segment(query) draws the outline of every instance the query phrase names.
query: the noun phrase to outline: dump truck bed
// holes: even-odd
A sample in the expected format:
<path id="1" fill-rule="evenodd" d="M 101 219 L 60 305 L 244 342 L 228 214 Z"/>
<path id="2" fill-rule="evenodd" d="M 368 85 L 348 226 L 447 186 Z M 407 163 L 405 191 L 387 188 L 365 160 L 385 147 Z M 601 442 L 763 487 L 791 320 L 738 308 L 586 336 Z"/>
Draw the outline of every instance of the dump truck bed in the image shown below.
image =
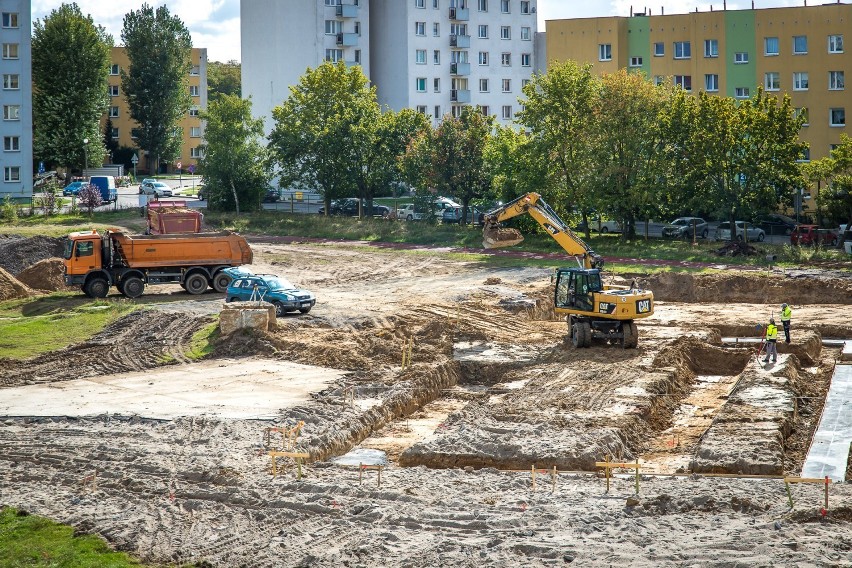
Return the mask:
<path id="1" fill-rule="evenodd" d="M 143 235 L 128 235 L 118 232 L 109 233 L 115 245 L 116 252 L 127 266 L 134 268 L 150 268 L 195 265 L 226 265 L 235 266 L 252 263 L 252 253 L 248 244 L 242 236 L 229 232 L 185 234 Z"/>
<path id="2" fill-rule="evenodd" d="M 153 202 L 148 204 L 148 230 L 150 234 L 201 233 L 203 216 L 201 212 L 195 209 L 187 208 L 185 200 L 175 202 Z"/>

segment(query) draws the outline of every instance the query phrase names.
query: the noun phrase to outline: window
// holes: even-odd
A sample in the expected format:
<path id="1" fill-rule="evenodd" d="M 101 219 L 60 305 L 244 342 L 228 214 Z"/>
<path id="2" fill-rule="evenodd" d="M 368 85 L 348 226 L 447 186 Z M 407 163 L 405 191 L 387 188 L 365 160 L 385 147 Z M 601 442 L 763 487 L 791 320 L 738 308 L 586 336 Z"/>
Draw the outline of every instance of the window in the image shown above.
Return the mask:
<path id="1" fill-rule="evenodd" d="M 734 62 L 736 64 L 748 64 L 749 60 L 748 52 L 736 52 Z"/>
<path id="2" fill-rule="evenodd" d="M 654 56 L 657 57 L 661 57 L 665 55 L 665 51 L 664 44 L 663 42 L 657 42 L 655 43 L 654 44 Z"/>
<path id="3" fill-rule="evenodd" d="M 193 76 L 199 76 L 200 74 L 200 66 L 196 65 L 192 65 L 190 69 L 190 75 Z"/>
<path id="4" fill-rule="evenodd" d="M 190 150 L 190 157 L 193 158 L 198 159 L 203 157 L 202 151 L 200 147 L 192 147 Z"/>
<path id="5" fill-rule="evenodd" d="M 3 147 L 4 151 L 9 152 L 20 151 L 20 140 L 18 136 L 4 136 L 4 145 Z"/>
<path id="6" fill-rule="evenodd" d="M 461 106 L 452 106 L 451 109 L 451 114 L 454 118 L 458 118 L 461 116 L 462 108 Z"/>
<path id="7" fill-rule="evenodd" d="M 112 139 L 118 139 L 119 137 L 119 128 L 115 127 L 113 127 L 110 134 Z"/>
<path id="8" fill-rule="evenodd" d="M 15 43 L 3 43 L 2 46 L 2 59 L 19 59 L 19 44 Z"/>
<path id="9" fill-rule="evenodd" d="M 441 113 L 441 109 L 440 105 L 435 105 L 433 111 L 433 117 L 436 119 L 440 119 L 442 115 Z"/>
<path id="10" fill-rule="evenodd" d="M 200 138 L 201 136 L 201 128 L 197 126 L 194 126 L 190 128 L 190 137 L 195 138 Z"/>
<path id="11" fill-rule="evenodd" d="M 530 83 L 530 79 L 522 79 L 521 82 L 521 88 L 523 89 Z"/>
<path id="12" fill-rule="evenodd" d="M 665 82 L 665 77 L 661 75 L 655 75 L 653 79 L 653 83 L 655 86 L 659 86 Z"/>
<path id="13" fill-rule="evenodd" d="M 504 105 L 502 108 L 502 118 L 507 120 L 512 118 L 512 106 L 510 105 Z"/>
<path id="14" fill-rule="evenodd" d="M 844 71 L 829 71 L 829 90 L 845 90 L 845 78 Z"/>
<path id="15" fill-rule="evenodd" d="M 486 117 L 490 115 L 490 107 L 486 105 L 484 106 L 480 106 L 479 108 L 481 113 Z"/>
<path id="16" fill-rule="evenodd" d="M 355 23 L 354 21 L 354 31 L 356 35 L 361 36 L 361 25 L 360 21 L 356 21 Z"/>
<path id="17" fill-rule="evenodd" d="M 799 162 L 809 162 L 810 160 L 810 149 L 811 148 L 807 147 L 803 149 L 801 157 L 798 161 Z"/>
<path id="18" fill-rule="evenodd" d="M 511 39 L 511 30 L 510 26 L 501 26 L 500 33 L 500 38 L 503 40 L 507 40 Z"/>
<path id="19" fill-rule="evenodd" d="M 436 93 L 440 93 L 441 89 L 440 88 L 440 78 L 434 78 L 433 81 L 433 91 Z"/>
<path id="20" fill-rule="evenodd" d="M 111 106 L 109 112 L 109 117 L 111 118 L 115 118 L 119 117 L 119 107 L 117 106 Z"/>
<path id="21" fill-rule="evenodd" d="M 599 44 L 599 61 L 610 61 L 612 58 L 612 53 L 611 44 Z"/>
<path id="22" fill-rule="evenodd" d="M 507 14 L 510 13 L 510 0 L 501 0 L 501 13 Z"/>
<path id="23" fill-rule="evenodd" d="M 112 64 L 110 68 L 110 75 L 112 75 L 116 76 L 120 74 L 120 66 L 117 64 Z"/>
<path id="24" fill-rule="evenodd" d="M 2 12 L 2 28 L 19 28 L 18 19 L 18 13 Z"/>
<path id="25" fill-rule="evenodd" d="M 479 91 L 484 93 L 489 92 L 489 80 L 486 78 L 481 78 L 479 81 Z"/>
<path id="26" fill-rule="evenodd" d="M 441 59 L 441 54 L 440 50 L 434 50 L 433 53 L 433 64 L 438 65 L 440 65 Z"/>
<path id="27" fill-rule="evenodd" d="M 417 92 L 426 92 L 426 78 L 421 77 L 416 79 L 416 88 Z"/>
<path id="28" fill-rule="evenodd" d="M 415 22 L 415 35 L 420 36 L 425 36 L 425 22 Z"/>
<path id="29" fill-rule="evenodd" d="M 735 88 L 735 97 L 738 98 L 742 99 L 751 97 L 750 96 L 750 92 L 749 88 L 745 87 L 739 87 Z"/>
<path id="30" fill-rule="evenodd" d="M 3 90 L 19 90 L 19 74 L 3 74 Z"/>
<path id="31" fill-rule="evenodd" d="M 426 50 L 424 49 L 417 49 L 416 52 L 416 56 L 415 58 L 416 64 L 426 64 Z"/>
<path id="32" fill-rule="evenodd" d="M 478 37 L 481 39 L 487 39 L 488 37 L 488 25 L 479 25 L 478 28 Z"/>
<path id="33" fill-rule="evenodd" d="M 704 58 L 713 58 L 718 57 L 718 40 L 714 39 L 710 39 L 708 40 L 704 40 Z"/>
<path id="34" fill-rule="evenodd" d="M 687 41 L 683 42 L 674 42 L 674 59 L 686 59 L 691 58 L 691 43 Z"/>
<path id="35" fill-rule="evenodd" d="M 434 23 L 433 24 L 433 36 L 436 37 L 440 37 L 440 24 L 436 22 Z"/>
<path id="36" fill-rule="evenodd" d="M 511 66 L 511 53 L 502 53 L 501 56 L 501 62 L 502 66 Z"/>
<path id="37" fill-rule="evenodd" d="M 131 129 L 131 137 L 132 139 L 136 139 L 139 137 L 140 133 L 140 129 L 136 128 L 132 128 L 134 129 Z"/>
<path id="38" fill-rule="evenodd" d="M 828 53 L 843 53 L 843 35 L 828 35 Z"/>
<path id="39" fill-rule="evenodd" d="M 795 115 L 797 118 L 801 116 L 804 120 L 802 126 L 809 126 L 809 109 L 806 107 L 803 107 L 795 109 Z"/>
<path id="40" fill-rule="evenodd" d="M 343 49 L 325 49 L 325 57 L 326 61 L 334 62 L 343 61 Z"/>
<path id="41" fill-rule="evenodd" d="M 343 23 L 339 21 L 335 20 L 325 20 L 325 35 L 335 35 L 338 33 L 342 32 L 342 27 Z"/>
<path id="42" fill-rule="evenodd" d="M 717 92 L 719 89 L 719 78 L 718 74 L 705 74 L 705 91 L 710 92 Z"/>
<path id="43" fill-rule="evenodd" d="M 780 90 L 780 73 L 776 72 L 767 72 L 764 76 L 764 86 L 765 90 L 770 91 L 776 91 Z"/>
<path id="44" fill-rule="evenodd" d="M 418 8 L 424 8 L 425 10 L 425 0 L 415 0 L 415 7 Z"/>
<path id="45" fill-rule="evenodd" d="M 794 72 L 793 76 L 794 82 L 793 80 L 794 85 L 793 86 L 794 90 L 801 91 L 808 90 L 809 84 L 809 77 L 807 72 Z"/>
<path id="46" fill-rule="evenodd" d="M 523 53 L 522 55 L 521 53 L 521 65 L 525 67 L 530 67 L 531 65 L 531 54 L 527 53 Z"/>
<path id="47" fill-rule="evenodd" d="M 198 117 L 200 114 L 200 109 L 197 107 L 191 107 L 188 113 L 190 117 Z"/>
<path id="48" fill-rule="evenodd" d="M 415 108 L 418 113 L 427 114 L 427 107 L 424 105 L 419 105 Z"/>
<path id="49" fill-rule="evenodd" d="M 507 93 L 511 92 L 511 79 L 503 79 L 502 82 L 502 91 L 503 93 Z"/>
<path id="50" fill-rule="evenodd" d="M 325 0 L 325 5 L 328 6 L 336 6 L 341 5 L 341 0 Z"/>
<path id="51" fill-rule="evenodd" d="M 433 9 L 438 9 L 440 8 L 439 4 L 439 0 L 433 0 Z"/>
<path id="52" fill-rule="evenodd" d="M 8 121 L 16 121 L 20 120 L 20 105 L 3 105 L 3 120 Z"/>
<path id="53" fill-rule="evenodd" d="M 682 88 L 687 91 L 692 91 L 691 80 L 691 76 L 687 75 L 674 75 L 674 84 Z"/>
<path id="54" fill-rule="evenodd" d="M 20 166 L 8 166 L 4 168 L 4 182 L 20 182 Z"/>
<path id="55" fill-rule="evenodd" d="M 530 4 L 529 0 L 521 0 L 520 5 L 520 13 L 523 14 L 527 15 L 531 13 L 530 10 Z"/>
<path id="56" fill-rule="evenodd" d="M 113 97 L 117 97 L 120 95 L 119 86 L 117 85 L 110 85 L 108 88 L 109 96 Z"/>
<path id="57" fill-rule="evenodd" d="M 361 50 L 359 49 L 355 49 L 354 52 L 354 60 L 356 64 L 361 64 L 362 60 L 361 54 Z"/>
<path id="58" fill-rule="evenodd" d="M 845 108 L 830 108 L 830 126 L 835 127 L 841 127 L 846 125 L 845 118 Z"/>
<path id="59" fill-rule="evenodd" d="M 807 47 L 807 36 L 793 36 L 793 54 L 796 55 L 802 54 L 806 54 L 808 50 Z"/>
<path id="60" fill-rule="evenodd" d="M 479 52 L 478 58 L 479 64 L 484 66 L 489 64 L 489 56 L 488 52 Z"/>
<path id="61" fill-rule="evenodd" d="M 200 93 L 199 86 L 197 85 L 191 85 L 189 88 L 190 96 L 196 97 L 199 96 L 199 91 Z"/>
<path id="62" fill-rule="evenodd" d="M 643 63 L 643 58 L 639 56 L 632 56 L 630 60 L 630 67 L 641 67 Z"/>
<path id="63" fill-rule="evenodd" d="M 488 10 L 488 0 L 478 0 L 478 10 L 481 12 L 487 12 Z"/>
<path id="64" fill-rule="evenodd" d="M 764 40 L 764 56 L 775 56 L 779 55 L 779 42 L 777 37 L 765 37 Z"/>

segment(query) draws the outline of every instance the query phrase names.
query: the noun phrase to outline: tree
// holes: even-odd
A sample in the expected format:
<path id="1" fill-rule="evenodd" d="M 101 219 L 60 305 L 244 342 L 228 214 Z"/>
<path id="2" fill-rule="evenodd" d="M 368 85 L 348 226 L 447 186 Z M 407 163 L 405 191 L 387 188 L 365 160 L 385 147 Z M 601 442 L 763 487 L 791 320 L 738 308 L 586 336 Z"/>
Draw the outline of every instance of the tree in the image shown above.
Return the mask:
<path id="1" fill-rule="evenodd" d="M 86 184 L 81 187 L 77 194 L 77 200 L 80 205 L 85 208 L 89 216 L 92 217 L 95 209 L 103 204 L 102 194 L 100 188 L 92 184 Z"/>
<path id="2" fill-rule="evenodd" d="M 115 159 L 115 153 L 119 147 L 118 139 L 113 138 L 112 133 L 114 127 L 111 118 L 108 117 L 105 123 L 103 135 L 104 146 L 107 153 L 111 154 Z"/>
<path id="3" fill-rule="evenodd" d="M 208 92 L 208 102 L 215 102 L 225 95 L 241 96 L 241 65 L 239 61 L 233 60 L 224 63 L 216 61 L 209 62 L 207 70 Z"/>
<path id="4" fill-rule="evenodd" d="M 836 166 L 835 162 L 829 155 L 820 159 L 815 160 L 803 164 L 802 169 L 803 175 L 809 186 L 814 188 L 813 193 L 815 197 L 816 211 L 816 224 L 823 224 L 825 201 L 831 202 L 833 191 L 830 184 Z"/>
<path id="5" fill-rule="evenodd" d="M 360 66 L 348 67 L 342 61 L 335 64 L 326 61 L 315 69 L 308 68 L 298 84 L 290 87 L 290 95 L 283 104 L 273 109 L 274 127 L 268 138 L 271 154 L 279 169 L 281 187 L 292 185 L 315 189 L 323 195 L 327 214 L 332 199 L 351 196 L 358 190 L 357 181 L 363 165 L 362 157 L 372 139 L 370 123 L 378 118 L 378 107 L 375 88 L 369 86 Z"/>
<path id="6" fill-rule="evenodd" d="M 100 163 L 105 153 L 101 140 L 99 121 L 108 102 L 108 78 L 112 40 L 103 28 L 94 24 L 91 16 L 83 16 L 77 4 L 63 4 L 41 21 L 37 19 L 33 26 L 32 51 L 34 145 L 34 152 L 41 160 L 63 167 L 68 171 L 84 166 L 87 151 L 89 163 Z M 65 180 L 70 184 L 71 176 L 67 175 Z M 87 146 L 83 139 L 91 140 Z"/>
<path id="7" fill-rule="evenodd" d="M 846 220 L 847 230 L 841 238 L 845 243 L 845 236 L 852 227 L 852 139 L 844 133 L 840 137 L 840 144 L 831 151 L 831 158 L 833 165 L 831 187 L 828 195 L 830 199 L 830 205 L 837 214 Z"/>
<path id="8" fill-rule="evenodd" d="M 204 136 L 203 154 L 200 164 L 207 195 L 209 207 L 229 211 L 258 210 L 265 192 L 270 184 L 271 174 L 267 152 L 262 142 L 264 132 L 262 119 L 253 119 L 251 115 L 251 101 L 241 99 L 237 96 L 224 95 L 212 103 L 202 117 L 207 123 Z"/>
<path id="9" fill-rule="evenodd" d="M 129 107 L 131 118 L 138 123 L 136 142 L 139 148 L 148 154 L 157 170 L 161 159 L 170 161 L 179 156 L 182 139 L 182 131 L 178 124 L 189 109 L 191 99 L 188 90 L 188 77 L 191 66 L 191 52 L 192 44 L 189 31 L 178 17 L 171 15 L 165 4 L 155 10 L 146 3 L 137 11 L 131 11 L 125 15 L 121 37 L 124 43 L 130 66 L 128 71 L 122 70 L 121 82 Z"/>

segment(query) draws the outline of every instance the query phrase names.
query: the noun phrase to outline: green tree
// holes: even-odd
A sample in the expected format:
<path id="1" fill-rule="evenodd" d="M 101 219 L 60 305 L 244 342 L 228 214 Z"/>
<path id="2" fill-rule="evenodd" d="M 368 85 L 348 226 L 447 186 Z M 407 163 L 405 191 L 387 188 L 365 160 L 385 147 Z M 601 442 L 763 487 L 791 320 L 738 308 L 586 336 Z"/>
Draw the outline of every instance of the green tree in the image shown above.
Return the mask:
<path id="1" fill-rule="evenodd" d="M 136 142 L 139 148 L 147 153 L 149 161 L 158 169 L 160 160 L 172 161 L 179 156 L 182 139 L 182 130 L 178 125 L 189 109 L 191 100 L 188 89 L 188 77 L 191 66 L 191 52 L 192 44 L 189 31 L 177 16 L 172 16 L 165 4 L 155 10 L 146 3 L 138 10 L 125 14 L 121 36 L 129 61 L 129 71 L 122 70 L 121 82 L 129 107 L 131 118 L 139 124 L 136 130 Z"/>
<path id="2" fill-rule="evenodd" d="M 211 104 L 202 117 L 207 122 L 204 135 L 203 156 L 200 163 L 209 208 L 236 212 L 259 209 L 265 192 L 270 185 L 271 173 L 267 150 L 263 144 L 263 119 L 253 119 L 251 115 L 251 102 L 232 95 L 224 95 Z"/>
<path id="3" fill-rule="evenodd" d="M 852 138 L 845 134 L 840 135 L 840 144 L 831 151 L 831 158 L 833 165 L 832 177 L 830 190 L 827 194 L 830 200 L 829 204 L 838 217 L 845 220 L 848 228 L 852 227 Z M 840 238 L 845 242 L 844 236 Z"/>
<path id="4" fill-rule="evenodd" d="M 809 186 L 813 188 L 812 192 L 816 206 L 816 224 L 823 224 L 824 220 L 825 206 L 826 201 L 832 202 L 832 190 L 830 183 L 836 166 L 834 161 L 829 155 L 820 159 L 805 163 L 802 166 L 803 175 Z"/>
<path id="5" fill-rule="evenodd" d="M 332 199 L 351 196 L 358 190 L 357 180 L 364 162 L 362 158 L 366 153 L 366 147 L 372 143 L 372 129 L 369 123 L 379 117 L 375 87 L 371 87 L 359 66 L 347 67 L 342 61 L 336 64 L 325 62 L 314 69 L 309 68 L 296 85 L 290 87 L 291 94 L 283 104 L 273 109 L 274 127 L 268 138 L 271 154 L 277 166 L 281 187 L 294 185 L 314 189 L 323 195 L 327 214 Z"/>
<path id="6" fill-rule="evenodd" d="M 207 71 L 208 91 L 208 102 L 214 102 L 224 95 L 233 95 L 239 97 L 241 96 L 241 65 L 239 61 L 233 60 L 226 62 L 213 61 L 208 63 Z"/>
<path id="7" fill-rule="evenodd" d="M 119 147 L 118 139 L 113 138 L 112 131 L 114 127 L 111 118 L 108 117 L 104 125 L 103 138 L 104 145 L 106 152 L 113 155 L 113 160 L 115 157 L 115 153 Z"/>
<path id="8" fill-rule="evenodd" d="M 42 21 L 36 20 L 33 27 L 32 53 L 34 143 L 34 153 L 41 160 L 70 170 L 84 167 L 87 151 L 89 163 L 101 163 L 105 153 L 101 140 L 99 121 L 108 101 L 107 89 L 112 40 L 103 28 L 94 24 L 91 16 L 83 16 L 76 3 L 62 5 L 53 11 Z M 91 140 L 88 145 L 83 144 L 84 139 Z M 70 183 L 70 174 L 65 180 Z"/>

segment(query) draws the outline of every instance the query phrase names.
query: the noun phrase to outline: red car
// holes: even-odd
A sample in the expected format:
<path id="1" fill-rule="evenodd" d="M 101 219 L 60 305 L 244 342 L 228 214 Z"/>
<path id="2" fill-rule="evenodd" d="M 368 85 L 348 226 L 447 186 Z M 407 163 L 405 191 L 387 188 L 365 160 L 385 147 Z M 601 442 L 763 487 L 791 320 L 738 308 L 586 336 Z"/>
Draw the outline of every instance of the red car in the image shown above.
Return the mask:
<path id="1" fill-rule="evenodd" d="M 836 246 L 839 241 L 837 234 L 830 230 L 826 229 L 819 229 L 817 225 L 798 225 L 793 231 L 790 236 L 790 242 L 794 245 L 811 245 L 820 244 L 826 246 Z"/>

